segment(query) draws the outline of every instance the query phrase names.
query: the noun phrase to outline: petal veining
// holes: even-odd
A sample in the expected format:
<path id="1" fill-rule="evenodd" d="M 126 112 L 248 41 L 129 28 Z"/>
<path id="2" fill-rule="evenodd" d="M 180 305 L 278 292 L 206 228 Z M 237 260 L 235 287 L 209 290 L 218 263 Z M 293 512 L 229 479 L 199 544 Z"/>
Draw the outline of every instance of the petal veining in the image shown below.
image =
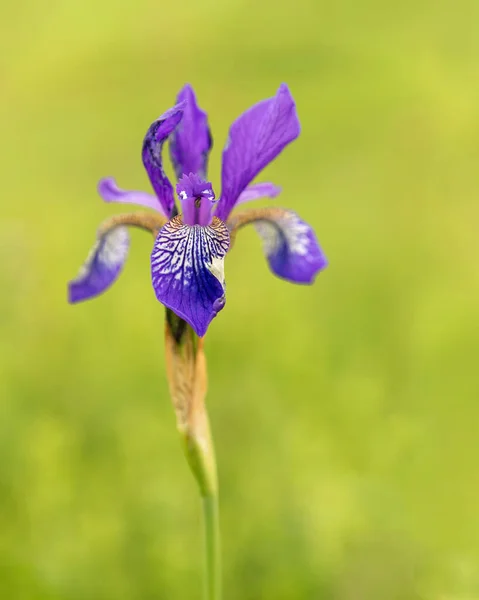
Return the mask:
<path id="1" fill-rule="evenodd" d="M 225 224 L 215 216 L 210 226 L 204 227 L 197 225 L 191 226 L 184 224 L 180 215 L 170 220 L 160 231 L 156 239 L 151 259 L 152 283 L 158 300 L 190 324 L 198 335 L 202 336 L 206 333 L 209 323 L 225 305 L 224 259 L 229 247 L 229 233 Z"/>
<path id="2" fill-rule="evenodd" d="M 227 143 L 223 152 L 222 171 L 222 188 L 216 214 L 221 220 L 226 220 L 237 201 L 241 193 L 260 171 L 275 158 L 292 141 L 300 134 L 300 128 L 294 101 L 287 86 L 283 83 L 274 97 L 263 101 L 255 105 L 238 118 L 231 126 Z"/>

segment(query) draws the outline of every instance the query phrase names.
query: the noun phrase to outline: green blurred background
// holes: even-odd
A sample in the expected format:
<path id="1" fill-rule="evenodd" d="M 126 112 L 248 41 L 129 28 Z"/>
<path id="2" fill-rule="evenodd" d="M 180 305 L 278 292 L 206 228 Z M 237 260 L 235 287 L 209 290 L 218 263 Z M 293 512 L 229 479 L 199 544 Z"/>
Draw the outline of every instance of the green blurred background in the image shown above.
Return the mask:
<path id="1" fill-rule="evenodd" d="M 2 0 L 0 19 L 1 218 L 0 227 L 0 598 L 8 600 L 145 600 L 201 597 L 201 506 L 181 451 L 165 380 L 162 307 L 155 301 L 149 279 L 150 237 L 134 231 L 130 259 L 117 285 L 97 300 L 73 307 L 66 304 L 66 285 L 85 257 L 100 221 L 119 208 L 103 205 L 95 190 L 98 178 L 113 174 L 124 188 L 150 189 L 140 158 L 142 138 L 151 121 L 171 105 L 182 84 L 191 82 L 209 115 L 215 141 L 209 172 L 218 193 L 221 150 L 231 121 L 254 102 L 272 95 L 283 80 L 291 86 L 303 128 L 301 136 L 261 177 L 284 187 L 278 203 L 294 209 L 313 224 L 331 263 L 312 288 L 289 285 L 270 275 L 253 228 L 242 232 L 227 262 L 228 302 L 208 333 L 209 407 L 219 460 L 226 599 L 411 600 L 470 600 L 479 598 L 479 339 L 478 200 L 479 178 L 479 2 L 475 0 L 409 0 L 405 2 L 297 0 L 152 2 Z"/>

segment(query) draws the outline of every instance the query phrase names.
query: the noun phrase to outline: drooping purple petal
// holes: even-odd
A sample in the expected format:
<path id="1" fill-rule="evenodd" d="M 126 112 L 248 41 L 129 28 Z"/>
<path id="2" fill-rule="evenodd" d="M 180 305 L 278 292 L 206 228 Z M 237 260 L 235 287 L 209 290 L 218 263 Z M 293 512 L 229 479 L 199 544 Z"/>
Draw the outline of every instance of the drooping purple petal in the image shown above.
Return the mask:
<path id="1" fill-rule="evenodd" d="M 296 112 L 294 101 L 287 86 L 282 83 L 275 97 L 262 101 L 251 108 L 238 118 L 231 126 L 227 143 L 223 152 L 222 175 L 222 190 L 216 214 L 222 221 L 226 220 L 237 201 L 241 193 L 257 174 L 269 163 L 292 141 L 299 135 L 300 127 Z"/>
<path id="2" fill-rule="evenodd" d="M 113 177 L 108 177 L 100 180 L 98 184 L 98 192 L 105 202 L 111 202 L 133 204 L 146 207 L 151 208 L 159 212 L 164 216 L 167 216 L 163 208 L 158 199 L 155 195 L 140 191 L 126 191 L 121 189 L 117 186 L 116 181 Z"/>
<path id="3" fill-rule="evenodd" d="M 266 197 L 270 198 L 274 198 L 279 195 L 281 191 L 281 187 L 280 187 L 268 182 L 259 183 L 248 186 L 240 195 L 237 200 L 236 205 L 246 202 Z"/>
<path id="4" fill-rule="evenodd" d="M 174 205 L 174 197 L 173 188 L 163 169 L 161 153 L 163 145 L 181 121 L 183 115 L 184 103 L 180 103 L 171 108 L 161 116 L 149 127 L 143 143 L 142 155 L 143 163 L 148 174 L 153 188 L 164 210 L 166 216 L 170 217 L 172 213 Z"/>
<path id="5" fill-rule="evenodd" d="M 271 269 L 277 276 L 295 283 L 308 284 L 313 283 L 316 274 L 327 266 L 327 260 L 317 240 L 313 229 L 294 212 L 278 208 L 266 208 L 246 211 L 235 216 L 227 223 L 234 234 L 237 229 L 249 223 L 253 223 L 263 241 L 264 251 Z"/>
<path id="6" fill-rule="evenodd" d="M 229 247 L 229 233 L 226 225 L 217 218 L 213 218 L 212 224 L 207 227 L 184 225 L 181 216 L 176 216 L 161 229 L 156 239 L 151 258 L 152 281 L 157 299 L 190 324 L 199 337 L 206 333 L 209 323 L 225 305 L 224 257 Z"/>
<path id="7" fill-rule="evenodd" d="M 190 173 L 189 175 L 185 175 L 181 178 L 176 186 L 176 190 L 182 207 L 183 215 L 183 222 L 187 225 L 199 225 L 206 226 L 210 224 L 212 219 L 212 210 L 215 197 L 211 183 L 203 180 L 196 174 Z"/>
<path id="8" fill-rule="evenodd" d="M 74 303 L 94 297 L 102 293 L 118 278 L 128 254 L 129 244 L 129 236 L 127 228 L 119 226 L 104 234 L 94 245 L 76 278 L 68 284 L 68 298 L 70 303 Z"/>
<path id="9" fill-rule="evenodd" d="M 169 146 L 171 159 L 178 179 L 184 174 L 195 173 L 206 179 L 208 157 L 212 144 L 212 139 L 206 113 L 199 108 L 192 85 L 186 84 L 178 94 L 177 103 L 185 102 L 183 118 L 171 137 Z"/>

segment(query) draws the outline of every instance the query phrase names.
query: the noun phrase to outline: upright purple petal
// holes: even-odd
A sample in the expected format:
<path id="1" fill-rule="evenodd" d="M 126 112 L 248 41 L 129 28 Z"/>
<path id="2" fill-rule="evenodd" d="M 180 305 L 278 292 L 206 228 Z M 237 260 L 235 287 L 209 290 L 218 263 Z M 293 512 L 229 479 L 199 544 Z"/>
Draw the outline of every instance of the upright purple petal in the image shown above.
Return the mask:
<path id="1" fill-rule="evenodd" d="M 178 125 L 183 117 L 184 103 L 180 103 L 171 108 L 161 116 L 152 124 L 148 130 L 143 143 L 142 157 L 144 165 L 148 174 L 153 188 L 161 204 L 166 215 L 170 217 L 172 213 L 174 205 L 174 197 L 173 188 L 164 171 L 162 164 L 161 152 L 164 143 L 172 133 Z"/>
<path id="2" fill-rule="evenodd" d="M 238 204 L 262 198 L 266 197 L 270 198 L 274 198 L 279 195 L 281 191 L 280 187 L 268 182 L 259 183 L 248 186 L 240 195 L 237 200 L 236 204 Z"/>
<path id="3" fill-rule="evenodd" d="M 105 202 L 111 202 L 133 204 L 146 207 L 151 208 L 159 212 L 164 216 L 168 216 L 165 213 L 163 208 L 158 199 L 155 195 L 140 191 L 127 191 L 123 190 L 118 187 L 114 178 L 112 177 L 100 179 L 98 186 L 98 192 Z"/>
<path id="4" fill-rule="evenodd" d="M 222 176 L 222 190 L 216 214 L 221 220 L 226 220 L 237 201 L 241 193 L 259 172 L 278 155 L 285 147 L 299 135 L 300 127 L 296 112 L 294 101 L 286 84 L 282 84 L 275 97 L 262 101 L 251 108 L 238 118 L 231 126 L 227 143 L 223 153 Z"/>
<path id="5" fill-rule="evenodd" d="M 206 178 L 208 157 L 212 144 L 212 139 L 206 113 L 199 108 L 192 85 L 186 84 L 178 94 L 177 101 L 185 103 L 183 118 L 170 139 L 170 155 L 178 180 L 183 175 L 191 173 L 198 174 L 201 178 Z"/>
<path id="6" fill-rule="evenodd" d="M 95 244 L 90 252 L 77 277 L 68 284 L 68 296 L 69 302 L 74 303 L 94 297 L 102 293 L 118 278 L 128 254 L 129 244 L 129 235 L 126 227 L 116 227 L 103 235 Z"/>
<path id="7" fill-rule="evenodd" d="M 199 337 L 206 333 L 209 323 L 225 305 L 224 258 L 229 248 L 229 234 L 226 225 L 215 217 L 210 227 L 184 225 L 181 216 L 177 216 L 168 222 L 160 231 L 156 239 L 151 259 L 152 283 L 158 300 L 190 324 Z"/>

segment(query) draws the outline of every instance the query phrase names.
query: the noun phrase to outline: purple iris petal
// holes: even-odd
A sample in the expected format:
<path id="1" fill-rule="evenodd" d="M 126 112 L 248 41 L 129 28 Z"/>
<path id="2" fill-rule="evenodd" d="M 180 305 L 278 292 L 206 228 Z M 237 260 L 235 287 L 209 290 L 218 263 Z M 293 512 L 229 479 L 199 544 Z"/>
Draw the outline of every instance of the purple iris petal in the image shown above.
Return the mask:
<path id="1" fill-rule="evenodd" d="M 196 174 L 191 173 L 188 175 L 184 175 L 177 184 L 176 189 L 182 207 L 183 215 L 183 222 L 187 225 L 199 225 L 206 226 L 210 224 L 212 219 L 212 210 L 215 197 L 211 183 L 203 180 Z"/>
<path id="2" fill-rule="evenodd" d="M 209 323 L 224 306 L 225 302 L 224 271 L 224 257 L 229 247 L 229 233 L 226 226 L 218 218 L 213 219 L 211 226 L 206 227 L 184 225 L 181 216 L 177 216 L 168 222 L 160 231 L 156 239 L 151 258 L 152 281 L 157 299 L 190 324 L 199 337 L 206 333 Z"/>
<path id="3" fill-rule="evenodd" d="M 68 296 L 69 302 L 74 303 L 94 297 L 106 290 L 118 278 L 128 254 L 129 244 L 129 235 L 126 227 L 116 227 L 105 234 L 95 244 L 82 267 L 77 277 L 68 284 Z"/>
<path id="4" fill-rule="evenodd" d="M 280 187 L 268 182 L 263 182 L 265 183 L 260 183 L 249 186 L 241 193 L 237 200 L 236 204 L 238 204 L 254 200 L 265 197 L 271 198 L 275 198 L 281 191 Z"/>
<path id="5" fill-rule="evenodd" d="M 212 139 L 208 124 L 207 114 L 198 106 L 193 88 L 189 84 L 184 86 L 178 95 L 177 102 L 185 102 L 183 118 L 170 139 L 170 154 L 177 178 L 189 173 L 196 173 L 205 179 L 207 170 L 208 155 L 212 145 Z"/>
<path id="6" fill-rule="evenodd" d="M 184 107 L 184 103 L 180 103 L 171 108 L 161 116 L 152 124 L 148 130 L 143 143 L 142 158 L 153 188 L 164 210 L 166 216 L 170 217 L 172 213 L 174 205 L 174 197 L 173 188 L 165 173 L 163 168 L 161 155 L 163 144 L 175 129 L 182 119 Z"/>
<path id="7" fill-rule="evenodd" d="M 300 127 L 296 112 L 294 101 L 286 84 L 282 84 L 275 97 L 262 101 L 251 108 L 238 118 L 232 125 L 229 132 L 229 138 L 223 153 L 222 176 L 222 190 L 216 214 L 221 220 L 225 221 L 236 203 L 241 193 L 257 174 L 283 150 L 286 145 L 292 141 L 299 135 Z"/>
<path id="8" fill-rule="evenodd" d="M 316 274 L 327 266 L 327 260 L 317 240 L 312 228 L 295 213 L 291 211 L 277 208 L 269 209 L 268 219 L 263 218 L 255 222 L 255 227 L 263 240 L 264 248 L 271 270 L 280 277 L 295 283 L 303 283 L 308 284 L 313 283 Z"/>
<path id="9" fill-rule="evenodd" d="M 118 187 L 114 178 L 112 177 L 100 179 L 98 186 L 98 191 L 101 197 L 107 202 L 113 202 L 139 205 L 153 209 L 166 216 L 163 208 L 158 199 L 155 195 L 140 191 L 127 191 L 123 190 Z"/>

